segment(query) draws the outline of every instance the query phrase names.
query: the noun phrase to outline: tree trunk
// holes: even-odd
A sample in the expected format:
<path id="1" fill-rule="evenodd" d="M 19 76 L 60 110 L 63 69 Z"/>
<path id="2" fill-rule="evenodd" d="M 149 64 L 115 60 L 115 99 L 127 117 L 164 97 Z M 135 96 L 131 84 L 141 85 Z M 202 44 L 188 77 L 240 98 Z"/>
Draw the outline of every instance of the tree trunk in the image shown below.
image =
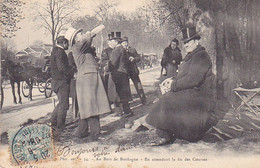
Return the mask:
<path id="1" fill-rule="evenodd" d="M 224 89 L 222 80 L 223 72 L 223 58 L 224 58 L 226 54 L 225 47 L 225 41 L 224 24 L 225 16 L 222 11 L 219 11 L 215 13 L 214 21 L 215 23 L 215 35 L 216 61 L 216 75 L 217 81 L 216 79 L 217 85 L 216 83 L 217 89 L 217 98 L 220 99 L 224 96 Z"/>

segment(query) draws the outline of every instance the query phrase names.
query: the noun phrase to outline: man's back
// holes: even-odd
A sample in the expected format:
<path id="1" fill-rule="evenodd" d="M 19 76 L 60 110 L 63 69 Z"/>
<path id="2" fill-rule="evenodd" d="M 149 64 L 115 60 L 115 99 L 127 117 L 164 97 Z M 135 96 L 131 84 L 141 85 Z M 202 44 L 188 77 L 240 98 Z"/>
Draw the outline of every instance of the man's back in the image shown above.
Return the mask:
<path id="1" fill-rule="evenodd" d="M 54 79 L 61 80 L 65 78 L 65 73 L 66 75 L 69 66 L 68 61 L 67 54 L 66 56 L 65 50 L 59 47 L 54 47 L 54 48 L 51 54 L 51 66 L 52 78 Z"/>

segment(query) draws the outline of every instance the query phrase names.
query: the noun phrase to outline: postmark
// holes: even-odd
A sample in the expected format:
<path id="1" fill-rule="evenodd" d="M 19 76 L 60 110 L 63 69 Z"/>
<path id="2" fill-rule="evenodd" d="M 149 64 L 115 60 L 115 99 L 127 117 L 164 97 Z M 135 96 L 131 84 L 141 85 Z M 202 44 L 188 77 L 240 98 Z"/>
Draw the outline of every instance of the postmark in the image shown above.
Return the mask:
<path id="1" fill-rule="evenodd" d="M 11 164 L 20 165 L 34 163 L 38 162 L 54 160 L 55 158 L 55 154 L 52 136 L 52 130 L 50 126 L 45 124 L 31 124 L 33 125 L 28 125 L 20 128 L 16 130 L 12 130 L 8 131 L 9 145 L 10 146 Z"/>

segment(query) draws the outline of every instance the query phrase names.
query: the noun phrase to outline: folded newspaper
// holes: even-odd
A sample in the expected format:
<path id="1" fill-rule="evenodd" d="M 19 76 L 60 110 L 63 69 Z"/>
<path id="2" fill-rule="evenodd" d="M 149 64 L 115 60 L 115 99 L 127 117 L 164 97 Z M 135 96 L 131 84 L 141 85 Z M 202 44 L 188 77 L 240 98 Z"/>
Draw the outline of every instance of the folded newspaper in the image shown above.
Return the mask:
<path id="1" fill-rule="evenodd" d="M 166 79 L 160 84 L 159 85 L 161 92 L 163 95 L 171 90 L 171 85 L 173 81 L 173 79 L 172 78 L 168 78 Z"/>

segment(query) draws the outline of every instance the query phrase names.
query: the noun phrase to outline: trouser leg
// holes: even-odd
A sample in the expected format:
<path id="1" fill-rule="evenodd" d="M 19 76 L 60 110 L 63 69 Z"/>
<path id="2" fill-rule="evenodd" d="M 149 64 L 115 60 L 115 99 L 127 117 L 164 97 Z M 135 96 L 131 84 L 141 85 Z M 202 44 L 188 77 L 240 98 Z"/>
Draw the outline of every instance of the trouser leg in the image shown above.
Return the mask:
<path id="1" fill-rule="evenodd" d="M 100 133 L 100 120 L 99 116 L 94 116 L 90 117 L 87 119 L 89 127 L 89 132 L 92 137 L 97 137 Z"/>
<path id="2" fill-rule="evenodd" d="M 79 119 L 78 123 L 78 127 L 77 134 L 78 132 L 78 137 L 82 138 L 87 136 L 88 134 L 88 119 Z"/>
<path id="3" fill-rule="evenodd" d="M 59 89 L 57 94 L 59 101 L 59 105 L 57 117 L 57 126 L 58 128 L 61 127 L 65 126 L 65 122 L 67 111 L 69 108 L 69 89 L 70 91 L 69 84 L 65 82 L 64 82 Z"/>
<path id="4" fill-rule="evenodd" d="M 140 97 L 142 104 L 146 104 L 146 97 L 141 83 L 140 79 L 138 75 L 130 75 L 130 77 L 133 82 L 138 95 Z"/>
<path id="5" fill-rule="evenodd" d="M 108 86 L 109 74 L 106 74 L 104 77 L 104 86 L 106 93 L 107 95 L 108 93 Z"/>
<path id="6" fill-rule="evenodd" d="M 125 114 L 131 113 L 132 112 L 130 108 L 129 104 L 126 100 L 125 102 L 123 102 L 122 101 L 121 106 Z"/>
<path id="7" fill-rule="evenodd" d="M 50 121 L 52 126 L 57 126 L 57 116 L 59 108 L 59 102 L 55 107 L 51 115 Z"/>

